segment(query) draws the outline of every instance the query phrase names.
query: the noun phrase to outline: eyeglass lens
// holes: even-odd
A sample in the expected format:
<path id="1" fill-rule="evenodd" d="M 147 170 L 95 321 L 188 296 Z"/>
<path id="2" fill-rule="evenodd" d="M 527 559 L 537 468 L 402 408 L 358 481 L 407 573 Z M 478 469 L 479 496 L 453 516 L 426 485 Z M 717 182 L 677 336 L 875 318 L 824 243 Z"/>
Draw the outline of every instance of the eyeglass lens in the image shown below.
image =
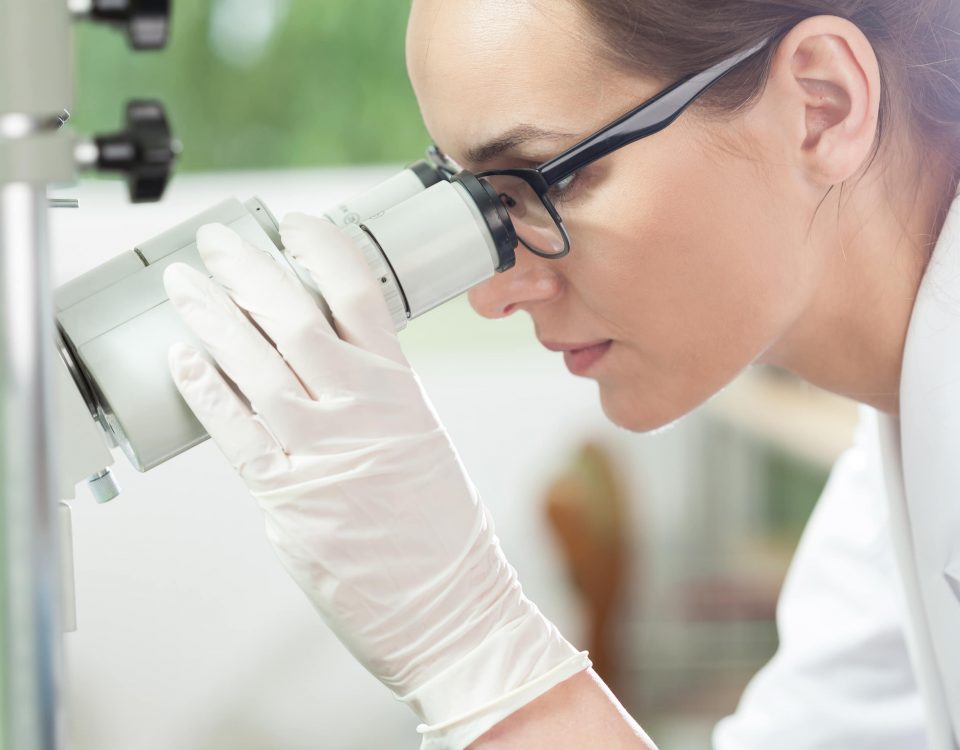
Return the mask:
<path id="1" fill-rule="evenodd" d="M 519 239 L 529 248 L 546 255 L 562 254 L 565 250 L 566 246 L 562 232 L 548 209 L 536 191 L 525 181 L 517 177 L 506 175 L 491 175 L 484 177 L 497 193 L 510 216 Z"/>

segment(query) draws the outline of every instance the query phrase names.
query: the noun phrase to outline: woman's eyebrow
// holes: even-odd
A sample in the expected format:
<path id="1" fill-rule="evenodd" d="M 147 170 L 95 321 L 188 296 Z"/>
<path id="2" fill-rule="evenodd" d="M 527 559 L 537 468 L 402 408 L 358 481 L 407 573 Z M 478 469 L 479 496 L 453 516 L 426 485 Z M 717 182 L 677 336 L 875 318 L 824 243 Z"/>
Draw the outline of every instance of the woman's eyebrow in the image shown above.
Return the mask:
<path id="1" fill-rule="evenodd" d="M 548 140 L 571 139 L 574 134 L 556 131 L 551 131 L 527 124 L 521 124 L 492 139 L 481 144 L 470 148 L 466 152 L 466 159 L 473 164 L 483 164 L 509 150 L 533 140 Z"/>

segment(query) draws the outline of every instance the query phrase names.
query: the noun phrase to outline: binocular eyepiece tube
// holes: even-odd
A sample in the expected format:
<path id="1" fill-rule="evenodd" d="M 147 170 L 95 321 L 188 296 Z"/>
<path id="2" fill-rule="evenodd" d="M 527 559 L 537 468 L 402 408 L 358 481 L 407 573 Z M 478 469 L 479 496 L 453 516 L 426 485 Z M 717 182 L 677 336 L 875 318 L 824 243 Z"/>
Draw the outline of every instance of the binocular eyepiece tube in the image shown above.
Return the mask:
<path id="1" fill-rule="evenodd" d="M 55 293 L 57 348 L 76 395 L 105 433 L 109 446 L 119 446 L 136 469 L 146 471 L 205 440 L 208 436 L 180 396 L 168 371 L 167 350 L 176 341 L 188 341 L 202 349 L 201 343 L 182 322 L 167 298 L 162 279 L 164 269 L 173 262 L 184 262 L 209 276 L 195 244 L 197 230 L 206 223 L 223 223 L 280 263 L 289 267 L 330 319 L 330 311 L 306 270 L 286 254 L 281 242 L 278 223 L 262 200 L 252 198 L 243 203 L 230 198 L 61 286 Z M 341 228 L 362 251 L 383 294 L 398 332 L 414 319 L 514 265 L 517 237 L 505 208 L 489 184 L 466 171 L 448 179 L 427 162 L 418 162 L 366 193 L 327 212 L 324 217 Z M 61 436 L 72 451 L 80 437 Z M 87 477 L 69 477 L 74 483 Z"/>

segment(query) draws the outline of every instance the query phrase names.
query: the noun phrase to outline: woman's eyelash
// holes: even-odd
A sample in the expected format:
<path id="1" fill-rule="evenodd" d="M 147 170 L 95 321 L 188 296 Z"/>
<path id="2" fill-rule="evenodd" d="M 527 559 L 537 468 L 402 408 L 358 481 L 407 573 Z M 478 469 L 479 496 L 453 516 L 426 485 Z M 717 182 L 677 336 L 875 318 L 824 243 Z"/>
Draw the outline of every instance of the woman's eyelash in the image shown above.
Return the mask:
<path id="1" fill-rule="evenodd" d="M 552 199 L 562 200 L 571 193 L 572 189 L 578 183 L 580 176 L 580 172 L 574 172 L 550 188 L 550 195 Z"/>

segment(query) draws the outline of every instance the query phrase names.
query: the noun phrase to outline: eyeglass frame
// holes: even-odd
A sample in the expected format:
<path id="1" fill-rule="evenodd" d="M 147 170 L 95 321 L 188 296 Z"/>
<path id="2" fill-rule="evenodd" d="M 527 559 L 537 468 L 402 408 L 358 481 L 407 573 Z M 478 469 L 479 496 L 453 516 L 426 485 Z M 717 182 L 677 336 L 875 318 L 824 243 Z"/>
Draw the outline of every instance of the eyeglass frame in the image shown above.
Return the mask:
<path id="1" fill-rule="evenodd" d="M 564 243 L 563 252 L 547 253 L 532 247 L 520 239 L 526 248 L 538 256 L 550 259 L 558 259 L 568 255 L 571 245 L 570 236 L 559 213 L 548 196 L 550 188 L 593 163 L 623 147 L 661 131 L 674 122 L 696 99 L 740 64 L 753 57 L 783 36 L 785 31 L 766 38 L 762 41 L 729 57 L 705 70 L 682 79 L 673 84 L 553 158 L 536 167 L 485 171 L 473 175 L 480 179 L 491 176 L 508 176 L 523 180 L 534 190 L 556 224 Z M 434 144 L 427 151 L 428 159 L 449 179 L 462 170 Z"/>

